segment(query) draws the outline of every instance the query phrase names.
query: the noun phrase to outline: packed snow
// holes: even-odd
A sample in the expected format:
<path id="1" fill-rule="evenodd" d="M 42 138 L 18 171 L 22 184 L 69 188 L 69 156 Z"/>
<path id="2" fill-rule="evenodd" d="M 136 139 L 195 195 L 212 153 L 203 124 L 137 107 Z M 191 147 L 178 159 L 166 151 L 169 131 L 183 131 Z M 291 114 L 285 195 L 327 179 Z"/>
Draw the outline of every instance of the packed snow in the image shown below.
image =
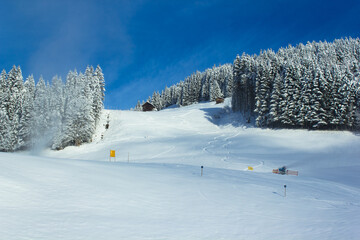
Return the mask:
<path id="1" fill-rule="evenodd" d="M 228 99 L 224 104 L 202 103 L 180 108 L 171 108 L 158 112 L 104 111 L 92 143 L 57 151 L 46 150 L 41 152 L 0 153 L 0 239 L 185 239 L 360 239 L 360 147 L 360 136 L 350 132 L 260 129 L 238 121 L 242 116 L 230 112 Z M 299 176 L 279 175 L 272 173 L 272 169 L 284 166 L 299 171 Z M 110 158 L 110 150 L 115 150 L 115 158 Z M 104 129 L 109 118 L 109 129 Z M 247 170 L 250 165 L 254 171 Z"/>

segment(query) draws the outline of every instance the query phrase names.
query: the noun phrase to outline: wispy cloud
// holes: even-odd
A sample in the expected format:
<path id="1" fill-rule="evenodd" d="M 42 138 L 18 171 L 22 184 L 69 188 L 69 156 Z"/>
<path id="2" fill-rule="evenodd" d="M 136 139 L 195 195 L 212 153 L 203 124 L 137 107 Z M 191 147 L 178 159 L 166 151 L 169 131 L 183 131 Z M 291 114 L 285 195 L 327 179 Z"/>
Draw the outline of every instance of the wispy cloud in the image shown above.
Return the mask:
<path id="1" fill-rule="evenodd" d="M 83 69 L 88 65 L 106 64 L 108 70 L 110 66 L 123 65 L 132 61 L 132 42 L 127 32 L 126 25 L 127 18 L 130 17 L 134 5 L 118 4 L 106 5 L 106 1 L 57 1 L 53 3 L 50 1 L 34 1 L 30 4 L 25 2 L 25 7 L 22 5 L 23 13 L 30 19 L 35 18 L 35 22 L 41 26 L 35 26 L 34 30 L 40 31 L 37 47 L 30 56 L 28 60 L 28 69 L 32 70 L 35 74 L 42 73 L 46 79 L 50 79 L 53 75 L 58 74 L 64 77 L 68 71 L 77 68 Z"/>

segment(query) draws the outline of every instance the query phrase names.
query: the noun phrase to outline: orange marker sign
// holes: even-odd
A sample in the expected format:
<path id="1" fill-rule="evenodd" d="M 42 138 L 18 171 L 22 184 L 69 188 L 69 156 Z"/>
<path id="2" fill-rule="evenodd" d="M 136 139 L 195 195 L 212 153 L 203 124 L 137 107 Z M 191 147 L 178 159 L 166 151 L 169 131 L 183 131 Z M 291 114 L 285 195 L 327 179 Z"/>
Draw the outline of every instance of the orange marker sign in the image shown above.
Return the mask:
<path id="1" fill-rule="evenodd" d="M 115 150 L 110 150 L 110 157 L 115 157 Z"/>

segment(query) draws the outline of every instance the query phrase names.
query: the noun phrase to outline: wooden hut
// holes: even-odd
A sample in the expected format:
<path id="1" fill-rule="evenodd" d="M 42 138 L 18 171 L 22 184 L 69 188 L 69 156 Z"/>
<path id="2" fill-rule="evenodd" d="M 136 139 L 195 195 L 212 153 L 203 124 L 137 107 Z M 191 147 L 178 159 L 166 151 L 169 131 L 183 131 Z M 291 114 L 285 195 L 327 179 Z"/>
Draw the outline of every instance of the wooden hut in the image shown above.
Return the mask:
<path id="1" fill-rule="evenodd" d="M 218 97 L 216 99 L 216 104 L 219 104 L 224 102 L 224 98 Z"/>
<path id="2" fill-rule="evenodd" d="M 153 111 L 155 108 L 156 110 L 155 106 L 148 102 L 147 102 L 142 105 L 142 109 L 144 112 L 149 111 Z"/>

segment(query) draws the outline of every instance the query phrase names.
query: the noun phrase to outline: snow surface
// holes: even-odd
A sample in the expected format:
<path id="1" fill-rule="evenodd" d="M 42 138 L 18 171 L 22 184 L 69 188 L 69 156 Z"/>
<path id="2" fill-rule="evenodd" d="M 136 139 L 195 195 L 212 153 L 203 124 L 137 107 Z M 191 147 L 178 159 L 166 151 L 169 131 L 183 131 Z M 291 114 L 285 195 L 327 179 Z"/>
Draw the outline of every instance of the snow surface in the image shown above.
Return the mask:
<path id="1" fill-rule="evenodd" d="M 0 153 L 0 239 L 360 239 L 360 136 L 347 132 L 260 129 L 233 121 L 241 116 L 229 112 L 227 100 L 225 104 L 203 103 L 177 109 L 169 109 L 158 112 L 104 111 L 94 142 L 77 147 L 69 147 L 61 151 L 46 150 L 39 155 L 28 153 Z M 299 172 L 299 176 L 285 176 L 272 174 L 271 170 L 284 165 Z M 116 150 L 116 161 L 109 162 L 110 150 Z M 110 128 L 106 131 L 104 125 L 110 113 Z M 283 193 L 285 183 L 287 187 L 286 198 Z M 201 177 L 200 166 L 205 166 Z M 248 166 L 252 166 L 255 171 L 248 171 Z"/>

